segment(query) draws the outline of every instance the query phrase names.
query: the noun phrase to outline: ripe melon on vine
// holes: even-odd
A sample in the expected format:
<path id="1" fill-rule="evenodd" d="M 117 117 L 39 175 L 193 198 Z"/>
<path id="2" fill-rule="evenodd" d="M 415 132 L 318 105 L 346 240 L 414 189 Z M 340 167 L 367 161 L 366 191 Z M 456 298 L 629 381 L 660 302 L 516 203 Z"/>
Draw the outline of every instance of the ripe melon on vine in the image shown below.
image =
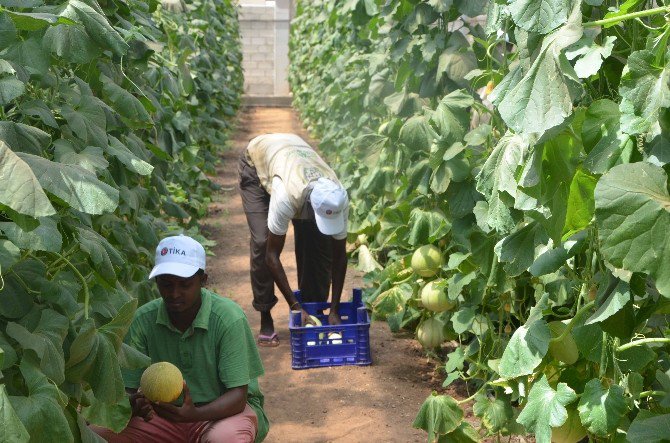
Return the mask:
<path id="1" fill-rule="evenodd" d="M 418 327 L 416 331 L 416 337 L 423 347 L 427 349 L 434 349 L 443 343 L 445 339 L 443 328 L 444 328 L 443 322 L 436 318 L 430 318 L 423 321 Z"/>
<path id="2" fill-rule="evenodd" d="M 550 342 L 549 347 L 549 351 L 552 357 L 557 360 L 570 365 L 574 364 L 579 358 L 579 353 L 577 345 L 571 333 L 568 333 L 562 341 Z M 567 327 L 567 325 L 560 321 L 553 321 L 548 323 L 552 338 L 560 336 Z"/>
<path id="3" fill-rule="evenodd" d="M 451 309 L 456 305 L 455 301 L 450 300 L 447 295 L 446 286 L 446 279 L 437 279 L 427 283 L 421 290 L 421 301 L 423 306 L 428 309 L 435 312 L 443 312 Z"/>
<path id="4" fill-rule="evenodd" d="M 444 262 L 444 258 L 439 248 L 433 245 L 425 245 L 418 248 L 413 254 L 411 260 L 411 267 L 417 274 L 423 277 L 431 277 L 437 274 Z"/>
<path id="5" fill-rule="evenodd" d="M 558 427 L 552 428 L 551 439 L 552 443 L 576 443 L 583 439 L 588 434 L 581 422 L 578 411 L 572 408 L 567 408 L 568 416 L 564 424 Z"/>
<path id="6" fill-rule="evenodd" d="M 146 368 L 141 377 L 140 382 L 140 387 L 145 397 L 151 401 L 156 402 L 163 402 L 170 403 L 176 400 L 181 394 L 183 387 L 183 377 L 181 371 L 174 364 L 167 362 L 159 362 L 153 364 Z"/>

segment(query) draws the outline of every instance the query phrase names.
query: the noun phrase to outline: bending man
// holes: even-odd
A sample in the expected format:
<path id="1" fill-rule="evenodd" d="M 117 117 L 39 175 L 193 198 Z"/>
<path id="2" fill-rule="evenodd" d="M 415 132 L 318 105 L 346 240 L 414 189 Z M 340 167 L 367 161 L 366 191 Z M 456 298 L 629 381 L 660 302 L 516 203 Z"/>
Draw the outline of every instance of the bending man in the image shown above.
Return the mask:
<path id="1" fill-rule="evenodd" d="M 239 160 L 239 185 L 250 233 L 250 270 L 254 308 L 261 313 L 261 325 L 257 343 L 262 346 L 277 346 L 279 342 L 274 327 L 270 309 L 278 302 L 273 289 L 276 284 L 291 310 L 302 310 L 303 324 L 309 316 L 293 294 L 280 259 L 290 220 L 294 227 L 298 285 L 303 302 L 327 302 L 332 281 L 332 295 L 329 324 L 340 324 L 339 306 L 347 265 L 346 251 L 347 221 L 349 203 L 346 192 L 333 171 L 303 139 L 294 134 L 265 134 L 252 139 Z"/>

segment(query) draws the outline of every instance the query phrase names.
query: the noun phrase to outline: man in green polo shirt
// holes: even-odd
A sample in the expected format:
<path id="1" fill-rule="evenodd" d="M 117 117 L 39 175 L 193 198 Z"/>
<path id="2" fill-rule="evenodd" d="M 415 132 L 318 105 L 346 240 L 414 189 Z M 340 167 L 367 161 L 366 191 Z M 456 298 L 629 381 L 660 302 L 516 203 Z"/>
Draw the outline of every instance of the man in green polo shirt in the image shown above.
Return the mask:
<path id="1" fill-rule="evenodd" d="M 203 288 L 207 280 L 204 247 L 191 238 L 181 235 L 162 239 L 156 250 L 156 263 L 148 278 L 155 278 L 161 297 L 144 305 L 137 310 L 125 340 L 127 344 L 150 357 L 152 362 L 166 361 L 175 364 L 181 371 L 185 381 L 184 390 L 179 400 L 173 404 L 149 402 L 138 389 L 143 370 L 124 371 L 124 381 L 129 392 L 133 415 L 127 427 L 118 434 L 106 429 L 94 427 L 95 431 L 110 442 L 164 442 L 168 441 L 231 442 L 260 442 L 268 433 L 269 423 L 263 409 L 263 396 L 259 389 L 257 378 L 263 375 L 264 371 L 247 318 L 241 308 L 231 300 L 219 296 Z"/>

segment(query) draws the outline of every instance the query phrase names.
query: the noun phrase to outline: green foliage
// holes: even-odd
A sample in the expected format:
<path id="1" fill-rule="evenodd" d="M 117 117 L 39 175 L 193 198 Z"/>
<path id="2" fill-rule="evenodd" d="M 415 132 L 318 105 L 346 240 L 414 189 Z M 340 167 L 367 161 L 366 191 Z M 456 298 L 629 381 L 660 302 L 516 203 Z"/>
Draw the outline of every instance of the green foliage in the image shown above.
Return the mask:
<path id="1" fill-rule="evenodd" d="M 242 91 L 241 55 L 236 7 L 228 0 L 186 0 L 184 12 L 165 11 L 156 0 L 66 0 L 24 1 L 0 0 L 0 359 L 2 435 L 12 441 L 95 441 L 86 420 L 118 430 L 126 425 L 130 413 L 121 375 L 121 367 L 138 368 L 148 365 L 146 357 L 121 343 L 137 306 L 158 295 L 146 278 L 160 236 L 184 230 L 198 237 L 196 221 L 206 210 L 213 188 L 205 173 L 212 171 L 218 153 L 224 149 Z"/>
<path id="2" fill-rule="evenodd" d="M 366 298 L 376 317 L 387 319 L 392 330 L 413 330 L 430 318 L 443 322 L 446 337 L 457 338 L 460 345 L 447 359 L 445 387 L 461 376 L 476 390 L 476 414 L 481 420 L 480 435 L 487 437 L 534 432 L 538 441 L 549 441 L 552 429 L 566 422 L 567 405 L 592 438 L 612 442 L 630 431 L 629 440 L 662 438 L 640 424 L 648 420 L 664 427 L 668 413 L 666 372 L 670 367 L 668 352 L 668 166 L 670 162 L 670 92 L 667 2 L 579 0 L 516 0 L 460 1 L 411 0 L 342 2 L 298 1 L 298 13 L 292 29 L 290 78 L 296 107 L 349 190 L 351 200 L 350 231 L 352 238 L 363 233 L 369 242 L 359 245 L 370 288 Z M 447 260 L 434 276 L 414 274 L 408 263 L 417 244 L 437 245 Z M 438 314 L 420 305 L 420 289 L 433 278 L 446 280 L 448 297 L 459 308 Z M 440 441 L 450 441 L 437 426 L 423 427 Z M 565 342 L 570 342 L 569 356 L 555 352 Z M 548 324 L 565 323 L 552 337 Z M 470 17 L 485 15 L 487 23 Z"/>

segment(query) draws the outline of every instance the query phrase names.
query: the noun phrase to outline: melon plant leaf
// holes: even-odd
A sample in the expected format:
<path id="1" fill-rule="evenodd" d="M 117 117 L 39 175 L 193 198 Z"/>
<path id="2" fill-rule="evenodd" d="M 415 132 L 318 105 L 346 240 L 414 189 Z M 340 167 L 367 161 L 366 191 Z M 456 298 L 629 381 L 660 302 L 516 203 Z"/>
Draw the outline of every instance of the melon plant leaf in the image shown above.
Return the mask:
<path id="1" fill-rule="evenodd" d="M 542 253 L 549 241 L 549 238 L 544 228 L 538 222 L 531 222 L 501 240 L 495 247 L 495 251 L 499 258 L 499 261 L 505 263 L 504 268 L 507 273 L 512 276 L 516 276 L 527 270 L 534 263 L 536 258 Z"/>
<path id="2" fill-rule="evenodd" d="M 454 2 L 457 6 L 459 13 L 471 17 L 475 17 L 484 14 L 486 11 L 486 5 L 489 3 L 488 0 L 454 0 Z"/>
<path id="3" fill-rule="evenodd" d="M 619 368 L 624 374 L 630 371 L 642 371 L 646 366 L 657 358 L 657 355 L 655 351 L 647 345 L 640 345 L 617 353 L 617 360 Z M 612 321 L 616 321 L 615 317 Z"/>
<path id="4" fill-rule="evenodd" d="M 603 332 L 599 325 L 595 324 L 578 326 L 573 329 L 572 334 L 580 353 L 580 355 L 585 356 L 586 359 L 594 363 L 600 363 L 602 351 L 602 342 Z"/>
<path id="5" fill-rule="evenodd" d="M 105 159 L 103 149 L 99 147 L 88 146 L 80 152 L 75 151 L 71 143 L 65 140 L 61 139 L 54 142 L 54 158 L 57 162 L 61 163 L 77 165 L 92 173 L 96 173 L 102 170 L 106 170 L 110 163 Z"/>
<path id="6" fill-rule="evenodd" d="M 473 412 L 476 416 L 481 418 L 482 422 L 490 432 L 495 433 L 502 432 L 513 417 L 514 413 L 509 397 L 501 396 L 504 398 L 491 397 L 481 394 L 475 398 L 475 403 L 473 406 Z"/>
<path id="7" fill-rule="evenodd" d="M 89 427 L 90 424 L 82 414 L 80 408 L 77 408 L 69 404 L 65 411 L 72 428 L 74 434 L 78 436 L 81 440 L 81 443 L 105 443 L 106 440 L 100 436 Z M 79 431 L 77 435 L 77 430 Z"/>
<path id="8" fill-rule="evenodd" d="M 533 276 L 540 276 L 552 273 L 558 271 L 563 265 L 564 267 L 566 260 L 571 256 L 563 246 L 559 246 L 559 247 L 549 250 L 538 256 L 528 270 Z"/>
<path id="9" fill-rule="evenodd" d="M 378 262 L 373 255 L 367 245 L 360 245 L 357 250 L 357 260 L 356 269 L 364 273 L 367 273 L 383 269 L 383 268 Z"/>
<path id="10" fill-rule="evenodd" d="M 670 368 L 664 372 L 660 370 L 656 370 L 656 378 L 658 382 L 662 387 L 666 394 L 662 399 L 660 403 L 662 407 L 666 408 L 670 407 Z"/>
<path id="11" fill-rule="evenodd" d="M 548 350 L 551 334 L 546 322 L 542 317 L 542 311 L 546 306 L 548 294 L 545 294 L 535 306 L 531 308 L 529 316 L 525 324 L 516 329 L 509 342 L 505 348 L 499 364 L 499 373 L 501 377 L 506 379 L 515 378 L 524 375 L 532 374 L 534 370 L 541 362 Z"/>
<path id="12" fill-rule="evenodd" d="M 25 84 L 17 78 L 13 77 L 2 77 L 0 80 L 0 105 L 4 106 L 10 103 L 17 98 L 24 94 L 25 90 Z"/>
<path id="13" fill-rule="evenodd" d="M 13 21 L 8 14 L 0 13 L 0 50 L 4 49 L 16 41 L 17 37 L 17 31 Z"/>
<path id="14" fill-rule="evenodd" d="M 2 268 L 0 271 L 5 272 L 16 263 L 21 259 L 21 253 L 18 247 L 8 240 L 2 239 L 0 242 L 0 267 Z"/>
<path id="15" fill-rule="evenodd" d="M 595 211 L 595 200 L 594 193 L 598 179 L 580 169 L 574 175 L 570 186 L 567 204 L 565 223 L 563 229 L 563 238 L 566 238 L 587 228 L 591 224 Z"/>
<path id="16" fill-rule="evenodd" d="M 393 287 L 388 290 L 381 293 L 372 304 L 373 312 L 376 318 L 383 319 L 404 309 L 405 303 L 413 296 L 413 290 L 411 286 L 406 283 L 401 284 Z"/>
<path id="17" fill-rule="evenodd" d="M 9 396 L 10 401 L 30 436 L 30 441 L 55 441 L 64 442 L 75 441 L 67 420 L 62 410 L 67 402 L 63 398 L 64 394 L 32 363 L 24 356 L 20 365 L 20 370 L 28 390 L 28 396 Z"/>
<path id="18" fill-rule="evenodd" d="M 464 288 L 478 277 L 476 272 L 472 272 L 468 274 L 457 273 L 451 276 L 448 280 L 448 295 L 449 299 L 455 301 L 461 293 Z"/>
<path id="19" fill-rule="evenodd" d="M 12 266 L 12 272 L 7 274 L 3 274 L 4 285 L 0 285 L 0 316 L 10 319 L 17 319 L 26 315 L 34 306 L 33 296 L 27 289 L 25 285 L 26 280 L 36 285 L 43 280 L 47 270 L 43 264 L 35 260 L 23 260 Z"/>
<path id="20" fill-rule="evenodd" d="M 447 355 L 447 357 L 444 368 L 445 372 L 450 373 L 456 371 L 460 371 L 463 369 L 466 356 L 463 347 L 460 346 L 454 350 L 454 351 Z"/>
<path id="21" fill-rule="evenodd" d="M 444 74 L 458 85 L 464 87 L 468 86 L 468 81 L 465 79 L 466 75 L 477 67 L 477 60 L 475 55 L 463 34 L 459 32 L 454 32 L 449 35 L 449 39 L 446 47 L 439 57 L 437 69 L 437 80 L 439 81 Z"/>
<path id="22" fill-rule="evenodd" d="M 513 20 L 516 25 L 527 31 L 543 34 L 547 34 L 567 21 L 570 10 L 571 2 L 567 0 L 508 0 L 509 5 L 508 8 Z"/>
<path id="23" fill-rule="evenodd" d="M 40 320 L 35 330 L 31 332 L 19 323 L 9 322 L 6 328 L 6 333 L 20 344 L 24 350 L 29 349 L 36 353 L 40 369 L 46 376 L 57 384 L 61 384 L 64 380 L 64 366 L 63 341 L 68 332 L 69 320 L 64 316 L 51 309 L 43 309 L 41 315 Z"/>
<path id="24" fill-rule="evenodd" d="M 602 303 L 597 309 L 595 313 L 586 321 L 586 325 L 597 323 L 605 320 L 618 312 L 626 306 L 627 304 L 632 302 L 632 297 L 629 284 L 620 280 L 616 287 L 608 297 Z"/>
<path id="25" fill-rule="evenodd" d="M 5 142 L 0 139 L 0 204 L 5 205 L 20 214 L 24 214 L 34 218 L 49 216 L 56 213 L 41 185 L 29 165 L 13 152 Z"/>
<path id="26" fill-rule="evenodd" d="M 593 379 L 586 384 L 578 405 L 579 416 L 582 423 L 588 431 L 600 437 L 604 437 L 613 432 L 628 409 L 624 395 L 624 388 L 618 385 L 610 385 L 608 389 L 602 385 L 601 381 L 597 379 Z"/>
<path id="27" fill-rule="evenodd" d="M 601 243 L 601 251 L 606 260 L 616 267 L 630 271 L 646 273 L 655 279 L 658 291 L 666 297 L 670 297 L 670 256 L 667 252 L 670 248 L 670 241 L 666 234 L 670 228 L 670 197 L 667 186 L 667 176 L 663 168 L 647 163 L 634 163 L 614 167 L 600 179 L 595 189 L 596 211 L 596 222 Z"/>
<path id="28" fill-rule="evenodd" d="M 61 271 L 50 280 L 45 280 L 40 283 L 39 288 L 42 293 L 42 298 L 65 315 L 71 318 L 81 313 L 81 306 L 77 300 L 82 288 L 80 280 L 76 277 L 72 271 L 68 269 L 67 271 Z"/>
<path id="29" fill-rule="evenodd" d="M 104 427 L 118 433 L 125 428 L 131 416 L 132 411 L 128 399 L 124 398 L 117 403 L 111 404 L 101 401 L 94 397 L 93 398 L 90 406 L 83 409 L 82 414 L 87 420 L 93 424 Z"/>
<path id="30" fill-rule="evenodd" d="M 435 126 L 439 139 L 451 142 L 461 142 L 469 127 L 469 113 L 464 111 L 475 103 L 470 94 L 463 90 L 456 90 L 443 97 L 431 117 L 431 122 Z"/>
<path id="31" fill-rule="evenodd" d="M 15 365 L 18 361 L 18 356 L 15 350 L 4 334 L 0 334 L 0 370 L 5 370 Z"/>
<path id="32" fill-rule="evenodd" d="M 38 251 L 60 252 L 62 245 L 62 236 L 54 219 L 45 217 L 39 219 L 39 226 L 35 229 L 31 231 L 26 231 L 16 224 L 11 222 L 0 222 L 0 230 L 4 232 L 8 239 L 18 246 L 23 249 L 30 249 Z"/>
<path id="33" fill-rule="evenodd" d="M 452 327 L 457 334 L 462 334 L 470 329 L 475 319 L 476 313 L 474 309 L 469 307 L 465 307 L 460 309 L 455 313 L 451 316 Z"/>
<path id="34" fill-rule="evenodd" d="M 53 112 L 46 103 L 42 100 L 37 99 L 24 102 L 23 101 L 19 107 L 19 112 L 25 115 L 29 115 L 40 119 L 42 123 L 55 129 L 59 128 L 57 121 L 55 120 Z"/>
<path id="35" fill-rule="evenodd" d="M 438 210 L 433 210 L 427 211 L 420 208 L 414 208 L 410 214 L 409 223 L 410 231 L 408 240 L 410 244 L 414 246 L 432 243 L 448 234 L 451 228 L 451 224 L 444 214 Z"/>
<path id="36" fill-rule="evenodd" d="M 70 351 L 70 355 L 65 367 L 67 380 L 74 383 L 85 381 L 89 383 L 96 398 L 107 403 L 115 403 L 125 398 L 125 389 L 119 366 L 107 364 L 111 360 L 115 360 L 122 340 L 132 320 L 132 316 L 137 304 L 135 299 L 123 306 L 115 318 L 101 328 L 96 328 L 95 324 L 91 319 L 86 321 L 74 339 Z"/>
<path id="37" fill-rule="evenodd" d="M 4 51 L 3 58 L 7 60 L 11 60 L 14 66 L 19 66 L 26 69 L 29 73 L 34 74 L 46 75 L 50 66 L 50 58 L 48 53 L 42 46 L 42 39 L 35 36 L 22 41 L 20 40 L 13 44 Z"/>
<path id="38" fill-rule="evenodd" d="M 573 112 L 573 100 L 582 95 L 582 88 L 578 78 L 562 51 L 568 46 L 576 42 L 582 35 L 580 4 L 576 4 L 575 10 L 568 23 L 555 32 L 545 37 L 538 55 L 527 71 L 522 73 L 523 77 L 516 83 L 500 83 L 491 94 L 491 99 L 498 109 L 505 123 L 517 133 L 535 133 L 539 137 L 549 130 L 562 124 Z M 518 0 L 517 4 L 526 3 L 545 3 L 527 0 Z M 520 73 L 508 74 L 516 77 Z"/>
<path id="39" fill-rule="evenodd" d="M 428 0 L 428 4 L 434 8 L 438 13 L 443 13 L 449 11 L 454 2 L 454 0 Z"/>
<path id="40" fill-rule="evenodd" d="M 151 174 L 154 168 L 148 163 L 138 157 L 134 154 L 121 142 L 116 137 L 109 135 L 109 144 L 106 149 L 111 155 L 115 157 L 131 171 L 144 176 Z"/>
<path id="41" fill-rule="evenodd" d="M 134 122 L 148 124 L 152 121 L 151 117 L 141 102 L 137 98 L 124 88 L 116 84 L 113 80 L 106 76 L 101 75 L 101 80 L 103 84 L 103 92 L 114 105 L 114 109 L 122 116 Z"/>
<path id="42" fill-rule="evenodd" d="M 25 152 L 40 155 L 49 145 L 51 141 L 51 137 L 45 132 L 33 126 L 7 121 L 2 121 L 0 124 L 0 141 L 4 141 L 10 149 L 16 152 Z"/>
<path id="43" fill-rule="evenodd" d="M 69 24 L 74 23 L 70 19 L 49 13 L 37 12 L 25 13 L 6 10 L 4 11 L 11 17 L 15 24 L 17 29 L 28 31 L 36 31 L 52 25 L 60 23 Z"/>
<path id="44" fill-rule="evenodd" d="M 118 190 L 100 180 L 93 174 L 79 166 L 53 162 L 48 159 L 29 154 L 19 153 L 18 156 L 28 164 L 44 189 L 61 199 L 75 209 L 88 214 L 101 214 L 105 212 L 111 212 L 117 207 L 119 195 Z"/>
<path id="45" fill-rule="evenodd" d="M 488 225 L 502 233 L 509 232 L 514 224 L 507 204 L 503 201 L 505 194 L 513 199 L 517 197 L 517 188 L 516 175 L 518 167 L 530 153 L 530 144 L 524 137 L 508 132 L 503 136 L 487 159 L 476 179 L 477 181 L 476 189 L 487 198 L 488 204 L 487 221 Z"/>
<path id="46" fill-rule="evenodd" d="M 537 443 L 550 443 L 551 439 L 551 428 L 560 426 L 565 422 L 568 417 L 566 406 L 576 400 L 577 396 L 573 389 L 569 387 L 566 383 L 558 383 L 556 390 L 552 389 L 548 382 L 546 374 L 541 379 L 533 384 L 529 394 L 527 403 L 517 418 L 517 422 L 523 425 L 530 431 L 535 433 Z"/>
<path id="47" fill-rule="evenodd" d="M 632 135 L 645 133 L 658 120 L 660 109 L 670 107 L 670 50 L 666 56 L 664 65 L 657 65 L 656 56 L 653 52 L 646 50 L 632 52 L 628 58 L 628 63 L 622 75 L 619 92 L 622 98 L 620 105 L 621 115 L 621 125 L 624 132 Z"/>
<path id="48" fill-rule="evenodd" d="M 379 13 L 379 8 L 375 2 L 375 0 L 363 0 L 367 16 L 373 16 Z"/>
<path id="49" fill-rule="evenodd" d="M 30 436 L 19 418 L 10 401 L 4 384 L 0 384 L 0 433 L 5 441 L 9 442 L 24 443 L 28 443 L 30 439 Z"/>
<path id="50" fill-rule="evenodd" d="M 477 431 L 471 424 L 466 421 L 462 421 L 457 428 L 453 431 L 449 433 L 444 435 L 440 435 L 436 442 L 439 443 L 477 443 L 481 441 L 481 439 Z"/>
<path id="51" fill-rule="evenodd" d="M 139 369 L 148 367 L 152 363 L 151 358 L 125 343 L 121 343 L 118 355 L 120 366 L 126 369 Z"/>
<path id="52" fill-rule="evenodd" d="M 44 47 L 54 54 L 69 62 L 80 64 L 86 63 L 98 57 L 100 53 L 100 49 L 89 36 L 83 26 L 79 24 L 62 24 L 48 28 L 43 37 Z"/>
<path id="53" fill-rule="evenodd" d="M 597 73 L 600 69 L 604 60 L 610 56 L 616 40 L 616 36 L 607 36 L 602 46 L 594 41 L 599 31 L 595 29 L 585 29 L 583 37 L 565 50 L 566 57 L 570 60 L 577 59 L 574 67 L 577 74 L 580 78 L 587 78 Z"/>
<path id="54" fill-rule="evenodd" d="M 74 8 L 79 19 L 92 39 L 103 49 L 110 49 L 118 56 L 123 56 L 129 48 L 129 46 L 115 29 L 110 25 L 105 16 L 101 14 L 90 6 L 82 1 L 78 0 L 69 0 L 68 5 Z"/>
<path id="55" fill-rule="evenodd" d="M 458 428 L 462 421 L 464 413 L 456 401 L 451 396 L 445 395 L 439 395 L 434 391 L 424 402 L 413 423 L 413 427 L 425 430 L 428 434 L 429 442 L 434 440 L 440 435 L 447 434 Z"/>
<path id="56" fill-rule="evenodd" d="M 96 271 L 108 282 L 112 284 L 116 282 L 117 276 L 112 264 L 119 264 L 123 263 L 123 259 L 117 250 L 103 236 L 91 229 L 86 227 L 76 227 L 75 230 L 82 251 L 88 254 L 95 267 Z"/>
<path id="57" fill-rule="evenodd" d="M 436 135 L 435 133 L 428 123 L 425 117 L 421 116 L 414 116 L 407 120 L 400 130 L 400 139 L 410 150 L 414 151 L 414 150 L 427 152 L 429 149 Z"/>
<path id="58" fill-rule="evenodd" d="M 400 115 L 408 99 L 408 94 L 405 88 L 403 90 L 390 95 L 386 97 L 383 101 L 386 106 L 391 113 L 395 115 Z"/>
<path id="59" fill-rule="evenodd" d="M 670 414 L 655 415 L 646 411 L 641 411 L 629 427 L 626 437 L 629 442 L 661 443 L 667 440 L 668 435 L 670 435 Z"/>
<path id="60" fill-rule="evenodd" d="M 97 102 L 90 100 L 88 96 L 81 99 L 81 103 L 75 108 L 65 104 L 60 111 L 74 133 L 88 145 L 103 147 L 108 144 L 106 118 L 104 110 Z"/>

